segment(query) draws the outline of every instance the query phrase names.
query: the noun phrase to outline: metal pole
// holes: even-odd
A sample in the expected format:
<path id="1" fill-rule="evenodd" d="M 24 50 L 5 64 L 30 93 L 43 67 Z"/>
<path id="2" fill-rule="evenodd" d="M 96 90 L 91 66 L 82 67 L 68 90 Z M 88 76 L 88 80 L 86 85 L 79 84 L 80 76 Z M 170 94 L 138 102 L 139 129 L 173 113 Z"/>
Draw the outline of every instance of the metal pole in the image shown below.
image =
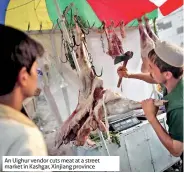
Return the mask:
<path id="1" fill-rule="evenodd" d="M 102 145 L 104 146 L 102 146 L 105 150 L 107 156 L 110 156 L 110 153 L 105 140 L 102 132 L 98 129 L 98 133 L 102 142 Z"/>

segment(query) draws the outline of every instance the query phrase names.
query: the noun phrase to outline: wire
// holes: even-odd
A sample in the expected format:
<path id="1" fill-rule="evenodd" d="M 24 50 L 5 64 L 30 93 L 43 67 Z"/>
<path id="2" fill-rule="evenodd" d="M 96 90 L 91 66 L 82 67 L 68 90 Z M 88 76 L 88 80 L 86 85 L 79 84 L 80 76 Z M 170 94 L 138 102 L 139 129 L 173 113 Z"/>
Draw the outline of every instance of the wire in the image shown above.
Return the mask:
<path id="1" fill-rule="evenodd" d="M 5 11 L 8 11 L 13 10 L 19 8 L 28 4 L 36 0 L 32 0 L 24 4 L 20 5 L 16 7 L 10 8 Z"/>

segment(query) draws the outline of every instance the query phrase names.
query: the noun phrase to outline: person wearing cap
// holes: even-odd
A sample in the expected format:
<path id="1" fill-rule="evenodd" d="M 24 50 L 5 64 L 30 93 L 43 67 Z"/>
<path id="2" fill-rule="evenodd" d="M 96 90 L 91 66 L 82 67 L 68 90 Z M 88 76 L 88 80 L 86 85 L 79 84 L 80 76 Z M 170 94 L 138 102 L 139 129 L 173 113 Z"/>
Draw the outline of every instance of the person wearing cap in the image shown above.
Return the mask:
<path id="1" fill-rule="evenodd" d="M 2 156 L 44 156 L 48 155 L 46 145 L 42 134 L 39 130 L 37 126 L 27 117 L 21 112 L 23 102 L 25 99 L 34 95 L 37 88 L 37 59 L 43 55 L 44 51 L 43 47 L 38 43 L 22 32 L 18 30 L 11 27 L 5 26 L 0 24 L 0 77 L 1 81 L 0 90 L 0 129 L 1 133 L 0 138 L 0 172 L 2 169 Z"/>
<path id="2" fill-rule="evenodd" d="M 183 152 L 183 58 L 184 50 L 181 48 L 165 41 L 161 42 L 162 41 L 157 41 L 154 49 L 149 52 L 148 57 L 149 73 L 129 74 L 125 67 L 119 67 L 117 71 L 119 77 L 123 77 L 130 78 L 139 79 L 149 83 L 156 84 L 161 84 L 164 88 L 163 99 L 168 101 L 167 105 L 166 103 L 167 123 L 169 128 L 168 132 L 163 128 L 159 122 L 156 117 L 158 110 L 159 109 L 153 105 L 153 99 L 149 99 L 142 101 L 142 107 L 144 111 L 146 117 L 152 126 L 158 137 L 162 143 L 173 156 L 181 156 Z"/>

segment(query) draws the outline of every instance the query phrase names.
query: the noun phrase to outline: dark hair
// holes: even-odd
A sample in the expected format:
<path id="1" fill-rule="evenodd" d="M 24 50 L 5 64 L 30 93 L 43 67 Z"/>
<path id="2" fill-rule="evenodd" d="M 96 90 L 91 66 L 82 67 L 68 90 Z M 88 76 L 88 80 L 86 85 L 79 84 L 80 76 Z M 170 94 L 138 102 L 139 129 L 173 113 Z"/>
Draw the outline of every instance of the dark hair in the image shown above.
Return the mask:
<path id="1" fill-rule="evenodd" d="M 17 80 L 18 75 L 20 71 L 25 66 L 29 74 L 31 68 L 37 57 L 41 57 L 44 53 L 44 49 L 41 44 L 38 43 L 29 37 L 29 36 L 22 32 L 18 30 L 11 27 L 0 24 L 0 82 L 0 96 L 5 95 L 11 92 L 12 92 Z"/>
<path id="2" fill-rule="evenodd" d="M 159 58 L 155 52 L 153 48 L 149 53 L 148 56 L 149 59 L 159 68 L 161 73 L 164 72 L 168 71 L 172 73 L 173 77 L 177 79 L 183 74 L 183 68 L 181 67 L 174 67 L 168 64 Z"/>

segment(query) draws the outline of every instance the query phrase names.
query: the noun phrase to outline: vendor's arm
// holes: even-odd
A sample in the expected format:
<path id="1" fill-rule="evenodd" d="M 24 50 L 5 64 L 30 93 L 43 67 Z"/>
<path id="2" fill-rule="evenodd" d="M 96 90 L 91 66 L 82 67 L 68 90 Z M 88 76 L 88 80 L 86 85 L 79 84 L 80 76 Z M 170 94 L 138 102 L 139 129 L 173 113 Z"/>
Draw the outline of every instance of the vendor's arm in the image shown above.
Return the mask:
<path id="1" fill-rule="evenodd" d="M 149 73 L 142 73 L 132 74 L 127 71 L 126 67 L 122 67 L 122 66 L 118 68 L 117 72 L 119 76 L 119 77 L 132 78 L 141 80 L 147 82 L 147 83 L 156 84 L 156 83 L 152 77 L 151 77 Z"/>
<path id="2" fill-rule="evenodd" d="M 157 119 L 156 116 L 158 109 L 158 108 L 154 106 L 153 101 L 152 99 L 149 99 L 142 102 L 142 105 L 145 115 L 152 126 L 158 137 L 162 143 L 173 156 L 177 156 L 176 157 L 181 155 L 183 151 L 183 129 L 181 128 L 179 124 L 178 124 L 179 132 L 177 129 L 176 131 L 169 135 L 165 129 L 162 126 Z M 178 120 L 177 120 L 173 123 L 177 123 Z M 180 123 L 181 125 L 181 122 Z"/>
<path id="3" fill-rule="evenodd" d="M 141 80 L 151 84 L 156 84 L 156 83 L 150 75 L 149 73 L 138 73 L 136 74 L 130 74 L 129 73 L 128 78 L 132 78 Z"/>
<path id="4" fill-rule="evenodd" d="M 161 125 L 157 119 L 155 118 L 154 120 L 150 122 L 150 123 L 155 131 L 157 135 L 162 143 L 172 155 L 178 157 L 182 154 L 183 150 L 183 143 L 180 141 L 172 139 L 171 137 Z"/>

